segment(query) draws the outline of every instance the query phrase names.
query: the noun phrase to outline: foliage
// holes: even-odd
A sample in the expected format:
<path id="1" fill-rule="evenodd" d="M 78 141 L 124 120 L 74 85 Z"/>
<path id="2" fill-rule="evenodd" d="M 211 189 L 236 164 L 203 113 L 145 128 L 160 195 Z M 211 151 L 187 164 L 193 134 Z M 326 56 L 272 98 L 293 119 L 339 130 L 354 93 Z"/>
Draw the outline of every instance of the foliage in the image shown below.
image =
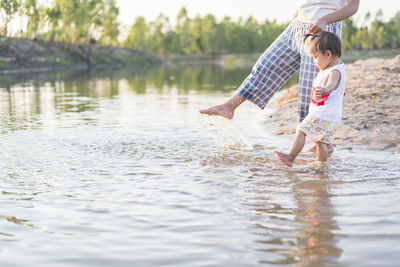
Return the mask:
<path id="1" fill-rule="evenodd" d="M 135 22 L 130 31 L 125 43 L 133 48 L 138 49 L 145 49 L 147 44 L 148 37 L 148 25 L 147 27 L 145 18 L 140 16 L 141 17 L 136 18 Z"/>
<path id="2" fill-rule="evenodd" d="M 66 66 L 71 64 L 70 62 L 64 59 L 54 56 L 50 57 L 48 57 L 46 58 L 46 62 L 50 63 L 55 64 Z"/>
<path id="3" fill-rule="evenodd" d="M 148 21 L 143 17 L 136 17 L 124 40 L 120 42 L 121 37 L 120 26 L 118 21 L 119 9 L 115 0 L 56 0 L 44 2 L 37 0 L 0 0 L 0 36 L 7 36 L 37 38 L 48 41 L 57 41 L 73 43 L 88 43 L 92 39 L 96 39 L 101 45 L 114 46 L 120 45 L 138 50 L 145 50 L 158 54 L 206 54 L 211 55 L 223 53 L 243 53 L 262 52 L 270 45 L 285 28 L 288 24 L 279 24 L 275 21 L 258 22 L 254 17 L 240 18 L 235 21 L 226 15 L 221 21 L 211 14 L 190 18 L 185 7 L 178 11 L 175 22 L 171 23 L 169 18 L 161 13 L 154 21 Z M 344 49 L 365 49 L 400 48 L 400 11 L 387 22 L 383 21 L 383 13 L 380 9 L 374 16 L 367 12 L 362 23 L 351 18 L 344 21 L 342 37 Z"/>
<path id="4" fill-rule="evenodd" d="M 117 20 L 118 15 L 119 13 L 119 9 L 116 5 L 116 1 L 114 0 L 105 0 L 103 4 L 104 4 L 104 7 L 102 7 L 103 14 L 101 22 L 102 29 L 100 38 L 100 42 L 103 44 L 108 45 L 117 45 L 118 43 L 119 29 L 119 24 Z"/>
<path id="5" fill-rule="evenodd" d="M 229 53 L 244 53 L 264 50 L 282 32 L 286 25 L 279 25 L 275 22 L 266 21 L 260 25 L 254 18 L 250 17 L 247 19 L 240 18 L 238 22 L 232 21 L 230 17 L 226 17 L 219 23 L 213 14 L 209 14 L 204 17 L 197 16 L 193 19 L 189 17 L 185 8 L 182 8 L 178 13 L 176 20 L 175 27 L 171 26 L 169 19 L 162 14 L 154 21 L 147 23 L 143 17 L 138 17 L 130 30 L 130 32 L 123 45 L 136 49 L 146 49 L 159 54 L 191 54 L 195 53 L 202 54 Z"/>
<path id="6" fill-rule="evenodd" d="M 219 23 L 213 15 L 209 14 L 204 17 L 197 16 L 193 19 L 188 16 L 186 8 L 182 8 L 177 15 L 175 27 L 172 27 L 168 19 L 161 14 L 156 20 L 147 23 L 143 17 L 137 19 L 131 29 L 130 34 L 124 43 L 125 46 L 137 49 L 146 49 L 159 54 L 207 54 L 263 52 L 287 26 L 287 24 L 278 24 L 274 21 L 267 20 L 261 24 L 252 17 L 244 18 L 234 21 L 229 17 L 223 18 Z M 344 49 L 373 49 L 400 48 L 400 11 L 388 22 L 383 21 L 383 11 L 379 9 L 373 20 L 371 13 L 365 14 L 364 23 L 356 23 L 352 17 L 344 21 L 342 37 Z M 357 24 L 365 25 L 369 26 L 357 26 Z"/>
<path id="7" fill-rule="evenodd" d="M 2 60 L 0 60 L 0 68 L 4 68 L 8 66 L 8 63 Z"/>
<path id="8" fill-rule="evenodd" d="M 1 29 L 2 34 L 6 36 L 8 35 L 9 29 L 9 25 L 11 21 L 18 11 L 20 7 L 20 1 L 16 0 L 1 0 L 0 3 L 0 12 L 3 23 L 2 22 L 3 26 Z"/>
<path id="9" fill-rule="evenodd" d="M 28 20 L 26 28 L 27 37 L 34 38 L 35 38 L 37 34 L 39 29 L 40 17 L 40 11 L 37 5 L 37 0 L 26 0 L 24 3 L 23 7 L 23 11 L 26 16 Z"/>
<path id="10" fill-rule="evenodd" d="M 400 48 L 400 11 L 396 13 L 396 15 L 387 22 L 383 22 L 383 13 L 381 9 L 377 11 L 374 21 L 371 21 L 369 26 L 356 27 L 355 21 L 351 18 L 344 21 L 343 26 L 343 32 L 342 36 L 343 42 L 343 47 L 346 49 L 377 49 Z M 368 21 L 372 18 L 369 12 L 365 17 L 365 21 Z"/>

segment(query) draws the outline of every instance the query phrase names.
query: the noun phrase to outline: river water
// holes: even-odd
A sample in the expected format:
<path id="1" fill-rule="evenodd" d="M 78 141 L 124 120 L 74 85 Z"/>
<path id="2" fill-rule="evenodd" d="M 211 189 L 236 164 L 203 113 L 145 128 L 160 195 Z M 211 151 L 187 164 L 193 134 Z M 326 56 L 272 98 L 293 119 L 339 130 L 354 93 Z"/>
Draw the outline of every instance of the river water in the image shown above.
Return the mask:
<path id="1" fill-rule="evenodd" d="M 0 266 L 293 266 L 398 266 L 400 258 L 400 165 L 398 154 L 365 150 L 356 147 L 351 151 L 338 147 L 326 167 L 313 167 L 313 155 L 303 152 L 294 168 L 288 168 L 279 163 L 272 154 L 273 149 L 287 150 L 291 139 L 269 135 L 265 122 L 269 110 L 262 111 L 250 103 L 242 104 L 233 121 L 200 115 L 197 110 L 224 101 L 244 79 L 250 69 L 223 69 L 217 66 L 182 66 L 176 67 L 64 72 L 41 74 L 0 75 Z"/>

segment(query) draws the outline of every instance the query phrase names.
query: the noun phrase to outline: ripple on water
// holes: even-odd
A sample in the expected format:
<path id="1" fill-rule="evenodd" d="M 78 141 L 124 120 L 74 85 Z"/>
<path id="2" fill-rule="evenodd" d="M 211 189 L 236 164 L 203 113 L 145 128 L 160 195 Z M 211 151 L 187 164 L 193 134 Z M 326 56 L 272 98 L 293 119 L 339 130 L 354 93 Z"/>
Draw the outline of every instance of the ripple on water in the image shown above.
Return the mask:
<path id="1" fill-rule="evenodd" d="M 213 97 L 189 96 L 176 101 L 176 95 L 137 95 L 125 88 L 118 97 L 110 99 L 86 97 L 79 98 L 76 93 L 66 94 L 55 107 L 69 109 L 48 117 L 38 114 L 33 120 L 17 121 L 7 124 L 8 113 L 1 113 L 2 125 L 8 127 L 1 136 L 0 172 L 1 180 L 0 234 L 2 262 L 19 263 L 22 254 L 32 265 L 86 265 L 157 266 L 161 265 L 182 266 L 242 266 L 265 265 L 333 266 L 375 263 L 379 266 L 392 265 L 396 260 L 400 228 L 399 192 L 400 181 L 398 156 L 383 152 L 349 151 L 337 149 L 326 166 L 314 166 L 314 155 L 302 152 L 293 168 L 288 168 L 278 162 L 272 152 L 282 141 L 276 142 L 275 137 L 265 136 L 253 111 L 234 122 L 218 118 L 198 117 L 196 109 L 217 100 Z M 154 111 L 147 107 L 162 106 L 164 112 Z M 86 107 L 87 111 L 75 112 Z"/>

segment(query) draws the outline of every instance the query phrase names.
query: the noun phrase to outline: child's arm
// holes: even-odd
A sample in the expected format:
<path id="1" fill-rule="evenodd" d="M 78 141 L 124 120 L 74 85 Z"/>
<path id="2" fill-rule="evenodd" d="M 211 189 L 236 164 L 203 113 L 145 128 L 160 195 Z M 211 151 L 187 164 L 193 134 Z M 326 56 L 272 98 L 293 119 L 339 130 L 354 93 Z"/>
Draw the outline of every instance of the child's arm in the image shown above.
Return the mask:
<path id="1" fill-rule="evenodd" d="M 321 32 L 325 29 L 326 25 L 336 22 L 344 20 L 350 17 L 356 13 L 358 9 L 360 2 L 360 0 L 347 0 L 347 4 L 335 11 L 320 18 L 316 21 L 315 22 L 310 24 L 307 28 L 308 32 L 315 35 L 320 33 Z"/>
<path id="2" fill-rule="evenodd" d="M 326 95 L 328 95 L 338 87 L 340 82 L 341 76 L 340 72 L 337 70 L 333 70 L 329 75 L 327 79 L 326 85 L 323 87 L 317 87 L 315 90 L 315 95 L 314 95 L 317 100 L 321 98 Z"/>

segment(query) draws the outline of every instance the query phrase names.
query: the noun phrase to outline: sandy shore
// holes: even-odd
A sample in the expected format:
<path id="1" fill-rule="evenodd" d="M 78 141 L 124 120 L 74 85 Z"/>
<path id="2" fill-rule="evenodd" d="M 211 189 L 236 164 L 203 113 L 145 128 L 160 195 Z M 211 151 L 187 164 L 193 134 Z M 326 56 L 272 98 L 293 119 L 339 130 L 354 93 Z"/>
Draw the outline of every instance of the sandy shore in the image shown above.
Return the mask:
<path id="1" fill-rule="evenodd" d="M 352 149 L 356 146 L 362 146 L 372 149 L 396 152 L 400 152 L 400 54 L 396 57 L 388 60 L 375 58 L 357 61 L 351 64 L 346 64 L 346 91 L 344 101 L 342 122 L 339 125 L 334 138 L 334 144 L 343 148 Z M 293 136 L 297 122 L 297 85 L 285 91 L 280 98 L 269 105 L 278 109 L 266 122 L 274 134 L 281 135 Z"/>

